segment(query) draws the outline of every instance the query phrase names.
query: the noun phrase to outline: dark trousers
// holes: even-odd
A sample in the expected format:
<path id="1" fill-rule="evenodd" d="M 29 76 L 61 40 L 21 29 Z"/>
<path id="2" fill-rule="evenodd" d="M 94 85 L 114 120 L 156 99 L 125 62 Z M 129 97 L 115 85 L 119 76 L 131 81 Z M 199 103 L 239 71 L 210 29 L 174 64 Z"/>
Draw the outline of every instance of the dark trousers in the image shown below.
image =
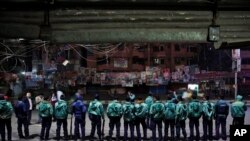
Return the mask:
<path id="1" fill-rule="evenodd" d="M 8 140 L 11 140 L 12 134 L 11 119 L 11 118 L 7 119 L 0 119 L 0 129 L 1 137 L 2 141 L 5 141 L 5 126 L 7 128 Z"/>
<path id="2" fill-rule="evenodd" d="M 165 140 L 167 140 L 168 135 L 168 131 L 169 127 L 171 131 L 171 138 L 174 139 L 175 133 L 174 129 L 175 131 L 174 125 L 175 127 L 175 119 L 169 120 L 165 119 L 164 121 L 165 125 L 165 131 L 164 129 L 165 133 Z"/>
<path id="3" fill-rule="evenodd" d="M 151 127 L 152 133 L 153 141 L 156 141 L 156 126 L 158 126 L 159 140 L 162 140 L 162 120 L 158 119 L 151 119 Z"/>
<path id="4" fill-rule="evenodd" d="M 42 125 L 40 137 L 42 139 L 49 139 L 50 130 L 52 122 L 52 117 L 42 117 Z"/>
<path id="5" fill-rule="evenodd" d="M 203 131 L 204 135 L 203 133 L 204 140 L 208 140 L 206 139 L 212 140 L 213 134 L 213 119 L 209 120 L 207 118 L 203 118 Z"/>
<path id="6" fill-rule="evenodd" d="M 146 119 L 147 128 L 151 129 L 150 128 L 150 124 L 151 126 L 150 121 L 151 119 L 148 117 Z"/>
<path id="7" fill-rule="evenodd" d="M 226 135 L 226 117 L 224 116 L 218 116 L 216 119 L 216 139 L 219 139 L 220 137 L 220 135 L 219 130 L 221 126 L 222 136 L 221 134 L 222 139 L 226 140 L 227 136 Z"/>
<path id="8" fill-rule="evenodd" d="M 236 125 L 244 125 L 244 117 L 234 117 L 233 119 L 233 123 L 231 124 Z"/>
<path id="9" fill-rule="evenodd" d="M 94 137 L 96 127 L 97 129 L 97 133 L 99 138 L 101 138 L 101 116 L 90 114 L 91 126 L 91 131 L 90 136 L 93 137 Z"/>
<path id="10" fill-rule="evenodd" d="M 129 121 L 124 121 L 124 140 L 126 141 L 128 136 L 128 126 L 130 129 L 130 133 L 131 137 L 130 140 L 133 141 L 134 141 L 134 122 L 133 121 L 127 122 Z"/>
<path id="11" fill-rule="evenodd" d="M 190 134 L 190 139 L 193 140 L 194 138 L 194 128 L 195 126 L 196 134 L 196 140 L 199 140 L 200 136 L 199 127 L 199 118 L 189 118 L 190 122 L 189 120 Z"/>
<path id="12" fill-rule="evenodd" d="M 140 125 L 142 125 L 143 133 L 145 140 L 147 137 L 147 130 L 146 119 L 144 118 L 139 118 L 137 117 L 135 121 L 136 128 L 137 134 L 138 141 L 139 140 L 141 140 L 141 138 Z"/>
<path id="13" fill-rule="evenodd" d="M 85 137 L 85 117 L 83 118 L 75 118 L 75 128 L 74 133 L 75 131 L 75 135 L 77 138 L 81 138 L 84 139 Z M 81 127 L 81 133 L 82 137 L 80 137 L 79 127 L 80 129 Z"/>
<path id="14" fill-rule="evenodd" d="M 120 123 L 121 125 L 120 121 L 120 117 L 109 117 L 110 122 L 109 123 L 109 129 L 110 127 L 109 133 L 109 137 L 112 137 L 113 132 L 114 128 L 115 125 L 116 127 L 116 137 L 119 138 L 120 136 Z"/>
<path id="15" fill-rule="evenodd" d="M 22 126 L 24 126 L 24 131 L 25 137 L 28 137 L 29 135 L 29 126 L 28 122 L 27 117 L 23 117 L 25 118 L 18 118 L 17 121 L 18 123 L 17 128 L 19 137 L 22 138 L 24 137 L 23 134 L 22 130 Z"/>
<path id="16" fill-rule="evenodd" d="M 33 110 L 28 110 L 28 117 L 27 115 L 28 124 L 31 124 L 32 111 Z"/>
<path id="17" fill-rule="evenodd" d="M 176 123 L 176 135 L 179 140 L 180 136 L 180 130 L 182 130 L 182 133 L 185 140 L 187 136 L 186 130 L 186 127 L 185 120 L 177 120 Z"/>
<path id="18" fill-rule="evenodd" d="M 57 139 L 60 139 L 60 137 L 61 125 L 63 125 L 64 136 L 67 140 L 68 136 L 67 125 L 67 119 L 57 119 L 57 124 L 56 135 Z"/>

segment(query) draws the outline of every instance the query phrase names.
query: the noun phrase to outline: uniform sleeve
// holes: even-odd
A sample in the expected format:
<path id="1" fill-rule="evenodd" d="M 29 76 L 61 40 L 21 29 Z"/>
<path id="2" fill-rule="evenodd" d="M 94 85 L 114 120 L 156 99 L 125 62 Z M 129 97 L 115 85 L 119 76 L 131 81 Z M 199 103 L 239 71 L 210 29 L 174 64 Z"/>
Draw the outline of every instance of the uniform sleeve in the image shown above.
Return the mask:
<path id="1" fill-rule="evenodd" d="M 92 106 L 92 102 L 90 102 L 88 109 L 88 113 L 90 113 L 90 107 Z"/>
<path id="2" fill-rule="evenodd" d="M 50 115 L 53 115 L 53 111 L 54 113 L 52 105 L 50 104 L 49 103 L 50 109 Z"/>
<path id="3" fill-rule="evenodd" d="M 102 104 L 100 102 L 100 112 L 102 117 L 104 118 L 104 109 Z"/>

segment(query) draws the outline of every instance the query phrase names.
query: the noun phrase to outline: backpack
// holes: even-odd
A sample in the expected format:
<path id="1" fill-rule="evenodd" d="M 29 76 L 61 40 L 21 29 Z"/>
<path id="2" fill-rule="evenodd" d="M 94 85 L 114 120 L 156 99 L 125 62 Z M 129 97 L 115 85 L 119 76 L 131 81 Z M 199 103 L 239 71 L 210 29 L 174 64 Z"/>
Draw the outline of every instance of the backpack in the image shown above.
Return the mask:
<path id="1" fill-rule="evenodd" d="M 203 111 L 205 118 L 208 118 L 206 119 L 211 120 L 213 115 L 213 107 L 211 103 L 209 101 L 208 103 L 204 108 L 206 109 L 203 109 Z"/>
<path id="2" fill-rule="evenodd" d="M 166 104 L 165 108 L 165 112 L 164 113 L 165 119 L 175 119 L 176 114 L 175 111 L 176 105 L 175 104 L 171 102 L 171 103 Z"/>

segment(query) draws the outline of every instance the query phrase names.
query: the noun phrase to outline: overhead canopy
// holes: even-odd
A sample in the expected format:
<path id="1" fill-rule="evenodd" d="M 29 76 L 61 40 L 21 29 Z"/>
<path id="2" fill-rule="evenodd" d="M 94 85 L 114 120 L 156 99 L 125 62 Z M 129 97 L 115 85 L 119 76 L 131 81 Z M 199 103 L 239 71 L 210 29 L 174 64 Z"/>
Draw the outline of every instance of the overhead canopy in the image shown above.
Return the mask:
<path id="1" fill-rule="evenodd" d="M 208 34 L 208 26 L 212 24 L 213 17 L 215 17 L 216 24 L 220 26 L 220 42 L 225 42 L 250 41 L 250 1 L 246 0 L 221 0 L 217 3 L 213 0 L 129 0 L 55 0 L 49 4 L 45 4 L 43 0 L 1 0 L 0 5 L 0 38 L 22 38 L 35 39 L 42 38 L 57 43 L 94 43 L 117 42 L 206 42 Z M 218 15 L 214 16 L 215 12 Z"/>

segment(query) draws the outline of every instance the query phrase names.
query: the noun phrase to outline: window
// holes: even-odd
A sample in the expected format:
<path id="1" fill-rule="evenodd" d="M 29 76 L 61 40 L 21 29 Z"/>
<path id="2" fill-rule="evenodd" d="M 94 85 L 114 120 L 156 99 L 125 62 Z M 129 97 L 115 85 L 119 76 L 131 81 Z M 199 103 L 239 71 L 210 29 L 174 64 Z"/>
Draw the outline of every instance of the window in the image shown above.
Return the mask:
<path id="1" fill-rule="evenodd" d="M 180 51 L 180 47 L 179 44 L 175 44 L 175 51 Z"/>
<path id="2" fill-rule="evenodd" d="M 243 58 L 241 63 L 244 64 L 250 64 L 250 58 L 244 58 L 244 60 Z"/>
<path id="3" fill-rule="evenodd" d="M 97 65 L 102 65 L 111 63 L 110 62 L 110 58 L 106 59 L 106 57 L 100 57 L 102 58 L 97 58 Z"/>
<path id="4" fill-rule="evenodd" d="M 145 60 L 143 58 L 133 57 L 133 64 L 139 64 L 144 65 L 145 64 Z"/>
<path id="5" fill-rule="evenodd" d="M 190 47 L 190 52 L 198 53 L 197 52 L 197 48 L 195 47 Z"/>
<path id="6" fill-rule="evenodd" d="M 179 65 L 180 63 L 181 65 L 181 59 L 178 57 L 176 57 L 175 60 L 175 64 Z"/>

